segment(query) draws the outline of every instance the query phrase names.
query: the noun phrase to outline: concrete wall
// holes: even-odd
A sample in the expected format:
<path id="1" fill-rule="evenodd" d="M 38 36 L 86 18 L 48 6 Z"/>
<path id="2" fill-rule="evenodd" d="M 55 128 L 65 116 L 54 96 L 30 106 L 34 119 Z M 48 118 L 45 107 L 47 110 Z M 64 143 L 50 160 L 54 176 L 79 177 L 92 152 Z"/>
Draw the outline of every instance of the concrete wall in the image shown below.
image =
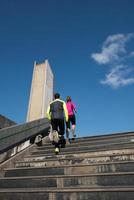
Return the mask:
<path id="1" fill-rule="evenodd" d="M 11 120 L 4 116 L 0 115 L 0 129 L 12 126 L 16 124 L 15 122 Z"/>

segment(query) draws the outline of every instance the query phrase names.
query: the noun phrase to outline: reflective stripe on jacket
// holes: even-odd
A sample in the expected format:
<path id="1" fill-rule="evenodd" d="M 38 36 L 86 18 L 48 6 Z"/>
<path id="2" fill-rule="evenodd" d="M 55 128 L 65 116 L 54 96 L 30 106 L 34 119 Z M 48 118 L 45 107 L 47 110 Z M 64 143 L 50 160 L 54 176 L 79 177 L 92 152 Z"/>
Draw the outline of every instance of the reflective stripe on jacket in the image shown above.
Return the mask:
<path id="1" fill-rule="evenodd" d="M 65 102 L 59 99 L 54 99 L 56 100 L 52 101 L 48 107 L 47 111 L 47 115 L 49 120 L 54 119 L 64 119 L 65 116 L 65 120 L 68 121 L 68 114 Z"/>

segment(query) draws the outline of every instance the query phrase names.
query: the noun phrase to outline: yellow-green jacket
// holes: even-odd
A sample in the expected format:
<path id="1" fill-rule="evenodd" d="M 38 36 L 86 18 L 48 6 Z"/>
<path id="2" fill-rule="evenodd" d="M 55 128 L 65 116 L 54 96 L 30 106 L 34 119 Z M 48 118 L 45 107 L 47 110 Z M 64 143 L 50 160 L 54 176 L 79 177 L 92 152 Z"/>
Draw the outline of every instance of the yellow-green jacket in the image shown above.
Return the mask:
<path id="1" fill-rule="evenodd" d="M 66 106 L 66 104 L 63 100 L 57 99 L 56 99 L 50 103 L 47 110 L 47 116 L 49 120 L 54 119 L 64 119 L 64 117 L 67 122 L 68 120 L 68 114 Z"/>

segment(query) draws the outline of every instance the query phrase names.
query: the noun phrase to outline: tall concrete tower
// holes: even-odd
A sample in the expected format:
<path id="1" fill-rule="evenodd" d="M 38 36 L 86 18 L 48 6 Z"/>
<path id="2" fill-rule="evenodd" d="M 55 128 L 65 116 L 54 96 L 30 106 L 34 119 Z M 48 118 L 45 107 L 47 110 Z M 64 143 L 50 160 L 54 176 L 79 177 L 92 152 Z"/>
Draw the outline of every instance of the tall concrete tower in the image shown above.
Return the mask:
<path id="1" fill-rule="evenodd" d="M 53 98 L 53 80 L 54 78 L 53 73 L 47 59 L 45 62 L 40 64 L 34 63 L 33 77 L 32 80 L 30 96 L 28 109 L 27 118 L 27 122 L 46 117 L 46 113 L 48 105 Z"/>

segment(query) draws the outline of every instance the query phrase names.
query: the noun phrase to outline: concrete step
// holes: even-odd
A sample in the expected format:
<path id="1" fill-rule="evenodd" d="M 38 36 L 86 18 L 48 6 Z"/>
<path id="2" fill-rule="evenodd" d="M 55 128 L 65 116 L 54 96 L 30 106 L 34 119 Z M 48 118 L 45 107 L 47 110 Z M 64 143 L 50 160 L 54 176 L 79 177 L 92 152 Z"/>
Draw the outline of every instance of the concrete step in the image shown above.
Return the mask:
<path id="1" fill-rule="evenodd" d="M 134 138 L 134 132 L 126 132 L 122 133 L 116 133 L 112 134 L 98 135 L 94 136 L 78 137 L 78 138 L 76 137 L 75 141 L 76 143 L 88 141 L 89 142 L 107 141 L 108 142 L 116 140 L 117 141 L 126 141 L 133 140 Z M 70 136 L 71 138 L 71 133 Z"/>
<path id="2" fill-rule="evenodd" d="M 131 151 L 129 152 L 125 152 L 127 153 L 122 152 L 115 154 L 112 153 L 108 155 L 95 155 L 90 153 L 82 156 L 72 157 L 71 156 L 67 158 L 60 156 L 62 157 L 50 158 L 47 159 L 43 157 L 36 157 L 36 159 L 35 159 L 32 157 L 27 157 L 22 161 L 16 162 L 15 167 L 39 167 L 43 166 L 43 167 L 47 166 L 51 167 L 52 166 L 72 165 L 83 164 L 100 163 L 104 162 L 108 163 L 109 162 L 126 161 L 134 161 L 134 155 Z"/>
<path id="3" fill-rule="evenodd" d="M 125 185 L 133 186 L 134 184 L 134 172 L 119 173 L 115 172 L 117 173 L 98 173 L 78 175 L 56 175 L 42 176 L 44 175 L 39 176 L 35 175 L 37 176 L 20 177 L 16 177 L 0 178 L 0 188 L 22 188 L 27 187 L 25 188 L 40 187 L 54 187 L 58 188 L 75 187 L 87 187 L 106 186 L 127 186 Z"/>
<path id="4" fill-rule="evenodd" d="M 108 144 L 121 143 L 125 143 L 123 142 L 128 143 L 126 142 L 131 143 L 131 142 L 134 143 L 134 133 L 132 136 L 126 137 L 125 136 L 123 137 L 119 136 L 121 137 L 105 137 L 104 139 L 98 138 L 97 139 L 88 137 L 82 138 L 76 138 L 76 139 L 72 141 L 73 140 L 70 140 L 70 144 L 67 145 L 67 147 L 74 146 L 80 146 L 95 145 L 101 145 L 106 144 L 110 143 Z M 48 143 L 46 143 L 39 147 L 36 148 L 38 149 L 51 149 L 52 145 L 52 143 L 50 142 Z"/>
<path id="5" fill-rule="evenodd" d="M 104 149 L 108 149 L 106 150 L 113 148 L 121 148 L 130 147 L 134 147 L 134 143 L 130 142 L 119 142 L 121 143 L 105 144 L 93 145 L 81 146 L 75 147 L 77 146 L 67 146 L 67 148 L 63 148 L 62 147 L 61 152 L 70 152 L 85 151 L 91 150 Z M 32 155 L 43 154 L 50 154 L 54 152 L 54 147 L 53 144 L 51 149 L 40 149 L 42 150 L 37 149 L 32 151 L 31 153 Z"/>
<path id="6" fill-rule="evenodd" d="M 94 163 L 98 163 L 107 162 L 105 163 L 120 161 L 134 161 L 134 155 L 131 159 L 130 156 L 116 156 L 110 157 L 106 156 L 108 157 L 103 157 L 99 158 L 101 157 L 91 158 L 82 158 L 84 159 L 78 158 L 79 159 L 75 158 L 71 159 L 72 158 L 68 159 L 50 159 L 46 161 L 40 160 L 27 161 L 23 162 L 24 161 L 20 162 L 17 162 L 15 165 L 15 167 L 19 168 L 20 167 L 51 167 L 56 166 L 71 165 L 88 164 Z"/>
<path id="7" fill-rule="evenodd" d="M 33 188 L 27 189 L 29 188 L 13 189 L 8 188 L 6 189 L 0 189 L 0 199 L 3 200 L 38 200 L 36 199 L 41 200 L 114 200 L 112 199 L 119 200 L 133 200 L 134 198 L 134 187 L 124 186 L 126 187 L 102 187 L 92 188 L 94 187 L 88 188 L 64 188 L 59 189 L 41 188 Z"/>
<path id="8" fill-rule="evenodd" d="M 39 167 L 35 166 L 36 167 L 31 167 L 13 168 L 5 169 L 5 177 L 11 177 L 30 176 L 40 176 L 59 175 L 74 175 L 96 173 L 101 173 L 120 172 L 133 172 L 134 166 L 134 162 L 132 161 L 125 161 L 121 162 L 117 162 L 101 163 L 81 164 L 73 165 L 68 165 L 49 167 L 44 167 L 43 165 Z"/>
<path id="9" fill-rule="evenodd" d="M 97 134 L 99 135 L 96 134 L 95 136 L 91 136 L 77 137 L 76 138 L 77 141 L 91 140 L 93 141 L 97 140 L 95 141 L 100 140 L 106 140 L 104 139 L 109 140 L 114 138 L 118 138 L 116 139 L 120 138 L 120 139 L 125 137 L 126 138 L 130 138 L 134 139 L 134 132 L 121 132 L 119 133 L 106 134 L 102 135 Z"/>
<path id="10" fill-rule="evenodd" d="M 46 161 L 46 162 L 50 160 L 65 160 L 80 159 L 80 160 L 84 158 L 84 159 L 87 158 L 91 159 L 91 162 L 95 162 L 98 156 L 100 159 L 98 157 L 98 162 L 99 160 L 103 162 L 104 161 L 108 161 L 109 159 L 113 159 L 110 157 L 116 156 L 115 159 L 120 160 L 120 155 L 125 156 L 123 157 L 124 159 L 122 160 L 128 159 L 133 160 L 134 150 L 134 148 L 133 147 L 129 147 L 127 148 L 118 148 L 112 149 L 114 148 L 107 150 L 108 149 L 100 150 L 80 151 L 76 153 L 74 152 L 65 153 L 61 152 L 60 153 L 59 155 L 51 154 L 32 155 L 28 155 L 24 157 L 24 161 L 41 161 Z M 102 157 L 107 157 L 105 158 L 107 159 L 103 158 L 105 159 L 102 161 Z M 94 159 L 95 157 L 95 161 Z"/>

